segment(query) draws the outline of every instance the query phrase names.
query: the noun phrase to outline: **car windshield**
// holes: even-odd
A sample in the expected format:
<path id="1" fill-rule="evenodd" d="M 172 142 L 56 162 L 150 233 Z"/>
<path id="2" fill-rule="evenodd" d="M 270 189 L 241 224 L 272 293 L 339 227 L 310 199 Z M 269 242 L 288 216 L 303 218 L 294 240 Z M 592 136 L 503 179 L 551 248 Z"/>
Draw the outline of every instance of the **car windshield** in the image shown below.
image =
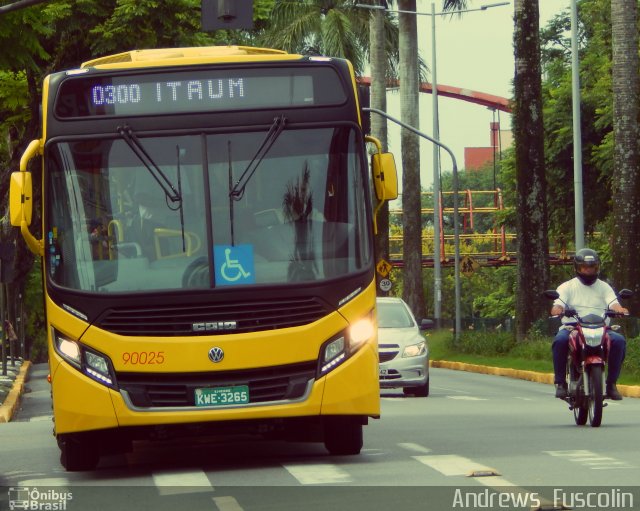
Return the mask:
<path id="1" fill-rule="evenodd" d="M 372 258 L 369 210 L 366 197 L 369 187 L 356 132 L 348 126 L 317 129 L 284 129 L 244 187 L 241 200 L 230 199 L 230 194 L 266 136 L 264 131 L 201 135 L 154 137 L 137 136 L 146 153 L 176 191 L 174 198 L 169 197 L 157 177 L 122 138 L 58 142 L 47 147 L 46 253 L 47 273 L 58 286 L 99 293 L 267 284 L 283 284 L 337 278 L 365 269 Z"/>
<path id="2" fill-rule="evenodd" d="M 413 327 L 415 323 L 411 315 L 402 302 L 378 302 L 378 328 L 404 328 Z"/>

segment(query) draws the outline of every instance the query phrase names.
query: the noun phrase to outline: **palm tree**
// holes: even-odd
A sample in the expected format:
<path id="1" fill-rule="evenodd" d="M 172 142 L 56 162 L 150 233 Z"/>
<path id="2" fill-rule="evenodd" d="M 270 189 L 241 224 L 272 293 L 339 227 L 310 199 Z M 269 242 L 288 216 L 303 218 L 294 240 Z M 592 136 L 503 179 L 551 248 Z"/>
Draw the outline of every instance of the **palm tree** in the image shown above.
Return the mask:
<path id="1" fill-rule="evenodd" d="M 293 53 L 324 55 L 348 59 L 352 62 L 357 76 L 362 76 L 367 62 L 369 49 L 369 11 L 355 7 L 356 0 L 276 0 L 271 15 L 271 24 L 258 40 L 266 46 L 280 49 Z M 384 41 L 383 47 L 387 58 L 387 65 L 393 73 L 397 67 L 397 53 L 398 27 L 393 22 L 391 16 L 385 16 L 383 21 Z"/>
<path id="2" fill-rule="evenodd" d="M 422 230 L 419 137 L 404 129 L 401 133 L 402 166 L 403 170 L 402 183 L 403 231 L 403 259 L 404 263 L 403 278 L 403 297 L 417 317 L 424 317 L 426 311 L 422 272 Z M 404 122 L 419 129 L 419 84 L 420 78 L 418 54 L 417 25 L 416 15 L 400 12 L 399 17 L 400 37 L 399 41 L 401 116 Z M 443 9 L 447 11 L 467 8 L 467 0 L 443 0 Z M 398 0 L 398 11 L 416 12 L 416 0 Z"/>
<path id="3" fill-rule="evenodd" d="M 540 297 L 549 282 L 547 211 L 546 200 L 546 184 L 543 129 L 538 0 L 515 0 L 514 7 L 515 12 L 514 49 L 515 53 L 514 102 L 513 128 L 515 145 L 517 222 L 518 242 L 517 254 L 518 264 L 518 288 L 516 298 L 516 333 L 518 340 L 523 340 L 533 323 L 544 315 L 547 305 Z"/>
<path id="4" fill-rule="evenodd" d="M 640 220 L 637 214 L 637 209 L 640 198 L 640 177 L 638 176 L 640 131 L 638 126 L 639 112 L 639 89 L 640 85 L 638 47 L 638 7 L 637 0 L 611 0 L 612 48 L 613 117 L 614 149 L 613 200 L 613 234 L 612 245 L 614 282 L 618 286 L 632 287 L 636 293 L 633 308 L 634 314 L 640 313 L 640 253 L 637 249 L 640 239 Z"/>
<path id="5" fill-rule="evenodd" d="M 407 130 L 401 130 L 402 167 L 403 169 L 402 178 L 403 266 L 403 297 L 417 318 L 425 317 L 425 302 L 422 273 L 422 238 L 421 201 L 419 136 Z M 419 87 L 417 27 L 416 14 L 399 13 L 400 99 L 402 121 L 419 129 Z M 398 10 L 416 12 L 416 0 L 398 0 Z"/>
<path id="6" fill-rule="evenodd" d="M 371 82 L 370 95 L 370 101 L 371 107 L 383 111 L 387 109 L 386 93 L 387 81 L 387 59 L 382 38 L 384 37 L 384 13 L 380 10 L 371 12 L 369 29 Z M 389 260 L 389 205 L 386 201 L 379 210 L 377 219 L 378 231 L 375 242 L 376 260 Z M 388 151 L 388 134 L 386 118 L 378 115 L 371 115 L 371 134 L 381 142 L 383 152 Z M 386 7 L 386 2 L 382 0 L 380 4 L 375 0 L 376 4 Z"/>

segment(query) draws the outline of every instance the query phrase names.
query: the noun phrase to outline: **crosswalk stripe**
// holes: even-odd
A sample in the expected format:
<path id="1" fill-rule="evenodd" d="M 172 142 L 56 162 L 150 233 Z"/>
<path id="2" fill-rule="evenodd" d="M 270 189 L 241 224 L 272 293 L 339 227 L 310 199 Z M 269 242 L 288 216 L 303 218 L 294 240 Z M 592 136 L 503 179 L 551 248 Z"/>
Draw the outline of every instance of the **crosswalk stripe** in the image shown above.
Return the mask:
<path id="1" fill-rule="evenodd" d="M 157 487 L 160 495 L 173 495 L 212 491 L 213 489 L 211 483 L 206 475 L 201 469 L 197 471 L 183 471 L 157 472 L 152 474 L 155 486 Z"/>
<path id="2" fill-rule="evenodd" d="M 30 422 L 51 421 L 53 417 L 52 415 L 45 415 L 41 416 L 32 417 L 29 419 L 29 423 Z"/>
<path id="3" fill-rule="evenodd" d="M 455 455 L 427 455 L 423 456 L 413 456 L 413 458 L 447 476 L 466 475 L 474 471 L 491 471 L 492 469 L 467 458 Z"/>
<path id="4" fill-rule="evenodd" d="M 412 443 L 398 443 L 397 445 L 402 448 L 410 451 L 419 452 L 426 454 L 431 452 L 431 449 L 422 446 L 418 444 Z"/>
<path id="5" fill-rule="evenodd" d="M 306 485 L 317 484 L 326 484 L 347 483 L 352 481 L 351 477 L 344 471 L 335 465 L 329 464 L 289 464 L 283 465 L 286 470 L 302 484 Z"/>
<path id="6" fill-rule="evenodd" d="M 19 486 L 27 486 L 25 487 L 34 486 L 44 486 L 65 487 L 70 485 L 69 479 L 65 477 L 58 478 L 47 478 L 35 479 L 23 480 L 18 483 Z"/>
<path id="7" fill-rule="evenodd" d="M 219 511 L 243 511 L 243 508 L 239 504 L 234 497 L 230 496 L 224 496 L 220 497 L 213 497 L 213 500 L 218 510 Z"/>

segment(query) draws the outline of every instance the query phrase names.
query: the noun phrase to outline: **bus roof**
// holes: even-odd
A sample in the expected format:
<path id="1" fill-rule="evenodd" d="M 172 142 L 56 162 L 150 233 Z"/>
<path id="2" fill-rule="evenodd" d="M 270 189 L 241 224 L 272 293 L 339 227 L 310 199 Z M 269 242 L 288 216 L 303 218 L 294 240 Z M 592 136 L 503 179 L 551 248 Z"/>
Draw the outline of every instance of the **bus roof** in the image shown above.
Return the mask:
<path id="1" fill-rule="evenodd" d="M 294 60 L 299 59 L 301 55 L 293 55 L 281 50 L 240 46 L 205 46 L 203 47 L 194 47 L 134 50 L 117 54 L 101 57 L 82 63 L 80 67 L 85 68 L 93 67 L 108 68 L 149 67 L 172 65 L 182 65 L 206 63 L 244 60 L 248 61 L 265 60 Z"/>

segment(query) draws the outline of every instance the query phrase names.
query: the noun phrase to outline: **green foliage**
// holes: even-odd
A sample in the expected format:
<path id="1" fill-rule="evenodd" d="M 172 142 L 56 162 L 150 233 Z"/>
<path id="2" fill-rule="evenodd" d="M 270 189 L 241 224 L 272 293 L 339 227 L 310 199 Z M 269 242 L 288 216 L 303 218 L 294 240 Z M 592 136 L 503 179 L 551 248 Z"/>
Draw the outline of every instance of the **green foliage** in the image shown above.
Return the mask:
<path id="1" fill-rule="evenodd" d="M 509 332 L 475 332 L 471 331 L 462 333 L 457 344 L 453 337 L 448 341 L 448 349 L 461 353 L 482 355 L 484 356 L 503 355 L 507 354 L 512 350 L 516 343 L 514 335 Z"/>
<path id="2" fill-rule="evenodd" d="M 610 213 L 611 184 L 613 155 L 612 123 L 611 40 L 610 3 L 606 0 L 581 0 L 580 5 L 580 22 L 579 36 L 581 43 L 580 59 L 582 168 L 584 203 L 585 232 L 590 233 L 597 231 Z M 569 36 L 570 19 L 568 11 L 556 17 L 541 33 L 542 61 L 544 73 L 543 92 L 548 193 L 550 232 L 553 236 L 571 239 L 574 222 L 573 155 L 571 46 Z"/>
<path id="3" fill-rule="evenodd" d="M 281 49 L 291 53 L 334 56 L 347 59 L 351 61 L 358 76 L 362 76 L 366 66 L 369 50 L 369 20 L 371 14 L 369 10 L 354 7 L 352 0 L 337 0 L 329 3 L 324 0 L 275 0 L 273 9 L 270 14 L 270 25 L 260 36 L 259 40 L 264 46 Z M 385 15 L 385 33 L 386 53 L 388 57 L 388 67 L 391 75 L 395 76 L 398 59 L 398 26 L 390 15 Z"/>
<path id="4" fill-rule="evenodd" d="M 30 360 L 34 362 L 43 362 L 47 360 L 47 346 L 46 323 L 44 311 L 44 303 L 42 285 L 41 265 L 39 258 L 35 263 L 31 271 L 28 276 L 23 299 L 24 301 L 24 310 L 26 315 L 25 332 L 25 342 Z"/>
<path id="5" fill-rule="evenodd" d="M 640 380 L 640 337 L 634 337 L 636 338 L 627 339 L 627 346 L 625 360 L 623 365 L 622 378 L 632 378 L 636 380 Z"/>

